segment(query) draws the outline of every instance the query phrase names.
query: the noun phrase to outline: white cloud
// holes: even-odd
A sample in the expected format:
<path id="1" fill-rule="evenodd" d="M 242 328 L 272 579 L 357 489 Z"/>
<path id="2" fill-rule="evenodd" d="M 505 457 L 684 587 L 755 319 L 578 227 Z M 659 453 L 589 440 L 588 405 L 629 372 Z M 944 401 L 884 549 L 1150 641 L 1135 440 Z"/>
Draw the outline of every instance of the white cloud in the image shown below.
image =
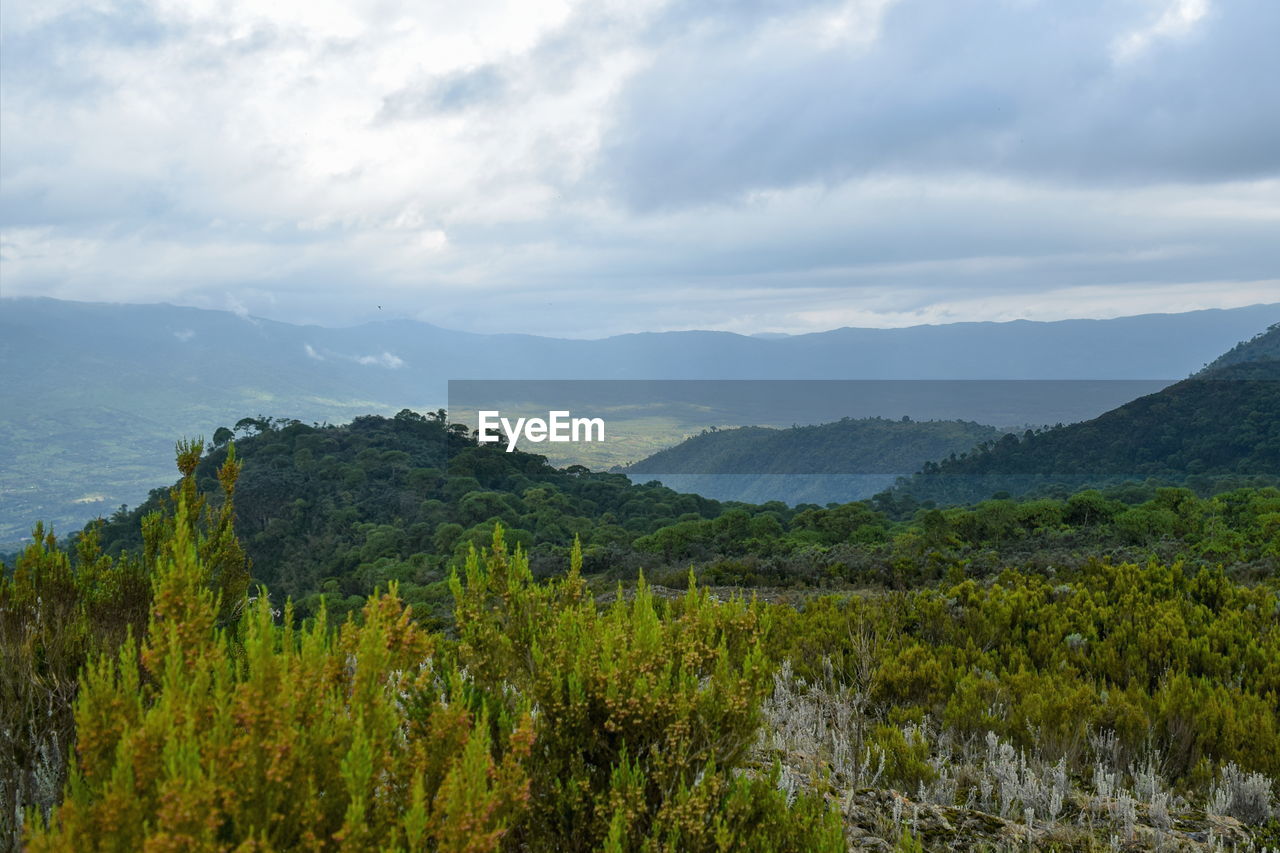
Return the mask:
<path id="1" fill-rule="evenodd" d="M 190 329 L 184 329 L 182 330 L 178 330 L 173 332 L 175 338 L 184 343 L 189 341 L 194 338 L 196 333 Z"/>
<path id="2" fill-rule="evenodd" d="M 391 369 L 396 369 L 405 366 L 405 361 L 392 353 L 384 351 L 379 355 L 370 355 L 360 356 L 355 359 L 359 364 L 371 366 L 379 366 Z"/>
<path id="3" fill-rule="evenodd" d="M 1140 55 L 1154 42 L 1161 39 L 1173 39 L 1186 37 L 1209 12 L 1210 8 L 1209 0 L 1162 0 L 1160 5 L 1164 7 L 1154 22 L 1124 34 L 1113 42 L 1112 51 L 1116 61 L 1123 62 L 1134 59 Z"/>
<path id="4" fill-rule="evenodd" d="M 326 359 L 309 344 L 304 344 L 304 351 L 308 357 L 314 360 L 323 361 Z"/>

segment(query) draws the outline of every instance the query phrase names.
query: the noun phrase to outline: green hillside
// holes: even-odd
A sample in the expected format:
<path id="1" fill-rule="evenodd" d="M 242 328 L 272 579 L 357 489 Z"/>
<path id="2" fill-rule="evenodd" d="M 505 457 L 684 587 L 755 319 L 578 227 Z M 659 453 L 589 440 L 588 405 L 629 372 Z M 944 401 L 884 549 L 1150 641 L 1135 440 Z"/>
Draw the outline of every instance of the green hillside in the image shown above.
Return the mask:
<path id="1" fill-rule="evenodd" d="M 968 449 L 1000 435 L 996 428 L 965 421 L 913 421 L 905 417 L 898 421 L 884 418 L 844 419 L 833 423 L 780 429 L 753 427 L 707 431 L 626 468 L 627 473 L 737 474 L 891 474 L 913 469 L 929 459 Z"/>
<path id="2" fill-rule="evenodd" d="M 723 500 L 758 502 L 779 500 L 791 505 L 841 503 L 868 498 L 929 460 L 965 451 L 1001 435 L 995 428 L 967 421 L 944 420 L 914 421 L 906 417 L 896 420 L 880 418 L 845 418 L 837 422 L 784 429 L 749 427 L 706 431 L 623 469 L 637 481 L 652 477 L 673 488 Z"/>
<path id="3" fill-rule="evenodd" d="M 313 611 L 321 594 L 329 595 L 331 608 L 357 607 L 376 587 L 398 580 L 410 602 L 433 605 L 447 598 L 446 578 L 452 559 L 491 539 L 495 524 L 505 525 L 507 540 L 529 551 L 536 571 L 559 569 L 575 536 L 582 538 L 589 571 L 628 565 L 625 556 L 633 539 L 686 517 L 713 518 L 723 510 L 720 504 L 695 495 L 681 495 L 659 486 L 636 486 L 621 474 L 595 473 L 582 468 L 556 469 L 540 456 L 477 444 L 464 427 L 406 410 L 392 418 L 364 415 L 343 426 L 315 426 L 287 420 L 245 423 L 235 448 L 245 467 L 237 491 L 238 530 L 255 567 L 254 578 L 282 597 L 292 597 L 304 613 Z M 114 515 L 102 528 L 102 542 L 109 553 L 140 547 L 140 519 L 166 504 L 168 490 L 158 490 L 139 508 Z M 228 453 L 226 446 L 214 448 L 196 470 L 196 480 L 203 492 L 217 494 L 216 472 Z"/>
<path id="4" fill-rule="evenodd" d="M 1280 477 L 1280 324 L 1229 351 L 1195 375 L 1154 394 L 1147 395 L 1086 422 L 1018 435 L 1009 434 L 972 452 L 926 465 L 922 472 L 893 491 L 895 498 L 918 502 L 968 503 L 998 494 L 1065 493 L 1084 487 L 1148 480 L 1170 484 L 1187 484 L 1206 494 L 1234 485 L 1275 483 Z"/>
<path id="5" fill-rule="evenodd" d="M 689 570 L 708 583 L 796 590 L 872 585 L 897 588 L 942 579 L 953 564 L 974 575 L 993 574 L 1009 559 L 1068 568 L 1102 553 L 1119 560 L 1182 559 L 1192 566 L 1213 566 L 1224 560 L 1249 577 L 1274 571 L 1275 554 L 1268 547 L 1269 492 L 1246 489 L 1233 499 L 1197 499 L 1190 492 L 1137 487 L 1023 504 L 1002 501 L 895 520 L 896 507 L 881 500 L 829 506 L 719 502 L 652 483 L 636 484 L 622 474 L 553 467 L 541 456 L 478 445 L 462 428 L 407 411 L 393 418 L 364 416 L 345 426 L 316 427 L 289 421 L 247 423 L 234 446 L 243 466 L 237 493 L 237 530 L 252 563 L 254 581 L 266 584 L 275 600 L 292 599 L 301 614 L 313 613 L 324 595 L 331 613 L 358 609 L 372 591 L 393 581 L 424 616 L 448 617 L 447 576 L 471 547 L 486 543 L 500 523 L 508 542 L 524 547 L 537 577 L 559 573 L 575 536 L 583 543 L 584 573 L 604 584 L 633 580 L 640 571 L 670 586 L 684 586 Z M 141 507 L 108 519 L 97 535 L 110 555 L 141 548 L 143 518 L 169 505 L 168 490 L 159 490 Z M 195 482 L 216 504 L 221 490 L 215 475 L 229 451 L 217 446 L 196 467 Z"/>
<path id="6" fill-rule="evenodd" d="M 1277 323 L 1250 339 L 1241 342 L 1205 367 L 1202 373 L 1210 373 L 1236 364 L 1255 364 L 1266 368 L 1267 363 L 1280 361 L 1280 323 Z"/>

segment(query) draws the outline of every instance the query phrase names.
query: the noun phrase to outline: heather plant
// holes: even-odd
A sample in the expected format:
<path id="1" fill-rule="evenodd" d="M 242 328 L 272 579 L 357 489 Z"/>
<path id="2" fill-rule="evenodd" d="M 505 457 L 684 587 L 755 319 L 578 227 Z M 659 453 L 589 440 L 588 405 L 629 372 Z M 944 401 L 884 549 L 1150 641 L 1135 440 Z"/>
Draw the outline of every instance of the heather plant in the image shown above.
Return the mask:
<path id="1" fill-rule="evenodd" d="M 848 706 L 849 687 L 829 675 L 810 684 L 785 662 L 775 674 L 775 691 L 764 707 L 769 720 L 758 747 L 762 759 L 780 760 L 791 791 L 819 790 L 839 799 L 855 832 L 885 841 L 926 838 L 926 849 L 958 849 L 958 843 L 996 850 L 1042 849 L 1098 849 L 1099 842 L 1109 840 L 1111 849 L 1181 849 L 1189 831 L 1209 839 L 1203 849 L 1263 849 L 1274 832 L 1273 781 L 1262 773 L 1244 771 L 1228 761 L 1208 789 L 1179 794 L 1165 781 L 1160 751 L 1149 749 L 1133 763 L 1122 763 L 1114 731 L 1089 732 L 1085 749 L 1089 773 L 1073 774 L 1065 757 L 1046 752 L 1042 746 L 1026 752 L 989 730 L 982 738 L 960 738 L 927 717 L 895 727 L 864 718 L 860 723 Z M 867 732 L 865 754 L 879 760 L 853 761 L 850 747 L 860 730 Z M 825 661 L 822 670 L 830 674 L 833 665 Z M 1194 808 L 1209 798 L 1205 811 Z"/>
<path id="2" fill-rule="evenodd" d="M 125 643 L 117 656 L 101 656 L 87 670 L 76 705 L 77 750 L 64 801 L 47 825 L 33 813 L 29 850 L 378 849 L 480 851 L 499 849 L 512 821 L 522 813 L 529 792 L 524 763 L 533 740 L 527 712 L 495 719 L 464 673 L 437 663 L 438 638 L 421 630 L 394 591 L 369 599 L 360 617 L 331 632 L 323 612 L 308 626 L 296 625 L 288 605 L 278 625 L 266 595 L 258 596 L 235 632 L 218 626 L 220 602 L 187 521 L 185 497 L 179 495 L 172 535 L 161 544 L 153 583 L 154 605 L 143 641 Z"/>
<path id="3" fill-rule="evenodd" d="M 1246 773 L 1232 761 L 1220 770 L 1220 778 L 1211 786 L 1206 810 L 1213 814 L 1228 815 L 1250 824 L 1263 824 L 1275 813 L 1272 793 L 1273 781 L 1258 772 Z"/>
<path id="4" fill-rule="evenodd" d="M 523 551 L 508 552 L 500 528 L 484 555 L 472 550 L 463 577 L 453 578 L 460 661 L 492 695 L 522 696 L 535 707 L 535 741 L 529 763 L 531 792 L 527 822 L 518 832 L 518 840 L 532 850 L 689 851 L 738 849 L 807 851 L 844 849 L 838 817 L 814 796 L 788 797 L 779 769 L 747 768 L 746 759 L 757 738 L 761 703 L 771 687 L 770 669 L 761 644 L 768 616 L 765 607 L 736 598 L 719 604 L 691 583 L 686 596 L 669 604 L 655 601 L 643 577 L 630 598 L 620 593 L 603 608 L 588 594 L 581 575 L 581 550 L 575 546 L 568 576 L 545 584 L 534 583 Z"/>
<path id="5" fill-rule="evenodd" d="M 62 801 L 47 820 L 39 810 L 28 811 L 27 846 L 31 851 L 240 849 L 489 851 L 504 850 L 705 851 L 735 849 L 798 851 L 844 849 L 840 818 L 819 797 L 787 791 L 780 767 L 749 763 L 771 674 L 761 646 L 767 610 L 739 599 L 720 604 L 693 586 L 680 602 L 657 604 L 645 585 L 602 608 L 585 591 L 577 548 L 563 581 L 535 584 L 522 551 L 507 552 L 500 527 L 484 556 L 473 551 L 463 579 L 455 579 L 458 637 L 452 641 L 417 624 L 393 586 L 335 629 L 324 611 L 299 625 L 289 604 L 275 612 L 264 589 L 243 609 L 224 606 L 180 492 L 173 522 L 159 527 L 149 618 L 140 640 L 128 633 L 118 652 L 91 659 L 75 702 L 76 751 Z M 234 625 L 222 624 L 228 612 L 243 614 Z"/>
<path id="6" fill-rule="evenodd" d="M 203 451 L 203 443 L 183 441 L 177 444 L 177 463 L 182 479 L 169 493 L 169 504 L 141 519 L 142 545 L 136 552 L 109 556 L 100 547 L 100 524 L 89 525 L 69 548 L 38 523 L 29 546 L 17 557 L 11 574 L 0 567 L 0 707 L 0 848 L 16 843 L 24 811 L 34 806 L 45 817 L 58 799 L 66 777 L 67 756 L 75 739 L 74 708 L 82 668 L 100 655 L 113 655 L 129 635 L 140 636 L 146 626 L 151 599 L 151 578 L 164 545 L 182 523 L 200 556 L 203 571 L 197 585 L 212 591 L 226 604 L 218 619 L 226 621 L 235 616 L 230 610 L 241 602 L 248 580 L 248 563 L 234 532 L 234 490 L 241 467 L 231 446 L 216 474 L 221 493 L 216 503 L 196 489 L 194 471 Z M 181 500 L 189 507 L 179 523 L 173 509 Z"/>
<path id="7" fill-rule="evenodd" d="M 822 660 L 830 660 L 843 683 L 869 685 L 861 724 L 865 729 L 931 718 L 959 743 L 985 738 L 989 730 L 1019 751 L 1066 759 L 1068 773 L 1089 776 L 1089 732 L 1111 731 L 1114 764 L 1127 769 L 1153 749 L 1160 752 L 1162 773 L 1186 794 L 1206 789 L 1216 767 L 1232 760 L 1247 771 L 1280 777 L 1280 626 L 1274 589 L 1233 583 L 1223 572 L 1154 564 L 1143 566 L 1091 561 L 1067 582 L 1009 569 L 989 584 L 970 579 L 912 592 L 810 599 L 802 610 L 777 608 L 768 641 L 776 660 L 792 660 L 796 675 L 811 684 L 822 680 Z M 858 649 L 868 634 L 877 638 L 874 661 Z"/>

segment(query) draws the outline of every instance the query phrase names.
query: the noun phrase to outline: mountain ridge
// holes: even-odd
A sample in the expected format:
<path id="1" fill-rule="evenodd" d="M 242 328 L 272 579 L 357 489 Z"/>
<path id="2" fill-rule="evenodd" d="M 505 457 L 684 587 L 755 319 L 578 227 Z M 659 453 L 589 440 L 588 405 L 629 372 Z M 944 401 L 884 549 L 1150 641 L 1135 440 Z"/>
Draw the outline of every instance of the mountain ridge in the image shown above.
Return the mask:
<path id="1" fill-rule="evenodd" d="M 1188 374 L 1280 316 L 1280 304 L 1108 320 L 941 325 L 888 329 L 841 330 L 771 339 L 702 331 L 633 334 L 594 340 L 453 331 L 421 321 L 391 318 L 344 328 L 298 325 L 187 306 L 70 302 L 42 298 L 0 299 L 0 398 L 8 404 L 0 414 L 0 454 L 13 462 L 0 471 L 0 542 L 18 540 L 36 517 L 74 528 L 122 503 L 135 504 L 170 475 L 163 461 L 177 436 L 210 434 L 246 416 L 267 415 L 336 423 L 367 413 L 389 414 L 402 409 L 432 410 L 446 405 L 449 378 L 596 379 L 1134 379 L 1170 380 Z"/>

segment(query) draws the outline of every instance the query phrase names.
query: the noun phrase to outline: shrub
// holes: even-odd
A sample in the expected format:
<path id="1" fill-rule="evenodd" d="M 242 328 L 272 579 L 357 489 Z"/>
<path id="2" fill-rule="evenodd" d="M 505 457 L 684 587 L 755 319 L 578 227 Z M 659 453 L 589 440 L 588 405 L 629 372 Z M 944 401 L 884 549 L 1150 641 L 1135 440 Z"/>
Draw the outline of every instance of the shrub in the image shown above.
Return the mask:
<path id="1" fill-rule="evenodd" d="M 575 546 L 569 574 L 561 581 L 535 585 L 523 552 L 508 553 L 500 529 L 486 554 L 471 552 L 463 578 L 454 577 L 460 660 L 493 695 L 525 696 L 537 710 L 534 748 L 529 764 L 531 787 L 530 812 L 519 839 L 532 850 L 673 850 L 688 851 L 734 849 L 791 850 L 844 849 L 838 818 L 818 801 L 803 797 L 789 804 L 775 771 L 767 775 L 742 767 L 749 750 L 756 743 L 761 701 L 769 690 L 771 675 L 760 642 L 766 625 L 764 607 L 737 599 L 718 604 L 692 584 L 684 598 L 664 605 L 655 601 L 643 579 L 629 599 L 620 592 L 611 605 L 602 608 L 588 595 L 581 574 L 581 550 Z"/>
<path id="2" fill-rule="evenodd" d="M 530 716 L 490 717 L 483 701 L 458 670 L 436 666 L 438 639 L 417 628 L 393 590 L 366 603 L 361 618 L 330 632 L 323 612 L 310 626 L 298 629 L 288 606 L 278 627 L 266 594 L 258 596 L 235 635 L 215 627 L 219 599 L 201 583 L 206 571 L 185 521 L 185 503 L 180 502 L 173 537 L 165 543 L 154 581 L 155 604 L 145 641 L 125 643 L 117 658 L 101 657 L 86 672 L 76 706 L 77 756 L 63 802 L 48 827 L 34 814 L 29 850 L 332 849 L 495 850 L 527 800 L 528 784 L 523 763 L 532 741 Z"/>

